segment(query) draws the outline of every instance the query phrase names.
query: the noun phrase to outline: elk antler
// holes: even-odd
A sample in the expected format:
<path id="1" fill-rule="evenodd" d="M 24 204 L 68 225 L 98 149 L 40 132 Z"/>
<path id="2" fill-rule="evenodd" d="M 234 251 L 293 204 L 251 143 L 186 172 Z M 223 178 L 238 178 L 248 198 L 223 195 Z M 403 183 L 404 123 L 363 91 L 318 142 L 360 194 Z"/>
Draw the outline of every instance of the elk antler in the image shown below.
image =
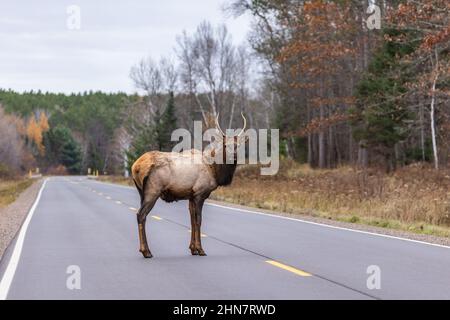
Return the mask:
<path id="1" fill-rule="evenodd" d="M 223 136 L 225 137 L 226 135 L 221 128 L 219 123 L 219 119 L 220 113 L 218 113 L 216 118 L 215 120 L 216 124 L 216 128 L 222 135 Z"/>
<path id="2" fill-rule="evenodd" d="M 242 130 L 238 135 L 239 138 L 245 131 L 247 125 L 247 121 L 243 113 L 241 111 L 241 115 L 244 121 L 244 125 Z"/>
<path id="3" fill-rule="evenodd" d="M 219 115 L 221 114 L 218 114 L 215 120 L 216 124 L 216 127 L 223 136 L 227 136 L 226 135 L 221 128 L 219 122 Z M 241 115 L 244 121 L 244 125 L 242 130 L 241 131 L 238 135 L 239 138 L 243 133 L 244 133 L 247 126 L 247 121 L 243 113 L 241 111 Z"/>

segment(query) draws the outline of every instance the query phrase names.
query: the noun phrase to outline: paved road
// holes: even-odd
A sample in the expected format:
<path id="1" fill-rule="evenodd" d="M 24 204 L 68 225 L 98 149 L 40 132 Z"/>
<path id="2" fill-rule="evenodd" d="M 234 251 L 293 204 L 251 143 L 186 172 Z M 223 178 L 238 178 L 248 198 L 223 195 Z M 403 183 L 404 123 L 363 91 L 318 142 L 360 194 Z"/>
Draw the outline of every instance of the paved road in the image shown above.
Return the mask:
<path id="1" fill-rule="evenodd" d="M 148 236 L 154 259 L 144 260 L 138 250 L 138 238 L 135 213 L 139 200 L 135 189 L 91 181 L 84 178 L 50 178 L 42 190 L 33 212 L 0 263 L 0 298 L 17 299 L 425 299 L 450 299 L 450 248 L 341 229 L 289 219 L 265 215 L 209 204 L 204 207 L 203 245 L 208 257 L 193 257 L 188 250 L 190 225 L 186 202 L 171 204 L 158 202 L 147 223 Z M 379 266 L 381 289 L 368 290 L 368 266 Z M 79 270 L 81 289 L 68 290 L 67 282 L 76 284 Z M 80 270 L 68 268 L 75 265 Z"/>

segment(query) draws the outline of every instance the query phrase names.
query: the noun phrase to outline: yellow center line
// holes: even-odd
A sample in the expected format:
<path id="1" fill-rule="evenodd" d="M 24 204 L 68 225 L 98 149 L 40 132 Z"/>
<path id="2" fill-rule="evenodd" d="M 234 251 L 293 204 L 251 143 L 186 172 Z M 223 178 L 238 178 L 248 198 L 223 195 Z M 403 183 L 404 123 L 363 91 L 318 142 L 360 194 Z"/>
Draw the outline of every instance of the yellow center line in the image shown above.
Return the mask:
<path id="1" fill-rule="evenodd" d="M 137 212 L 135 211 L 137 211 L 139 210 L 133 207 L 129 207 L 129 210 Z"/>
<path id="2" fill-rule="evenodd" d="M 266 262 L 274 266 L 301 276 L 305 277 L 309 277 L 313 276 L 311 274 L 306 272 L 281 263 L 274 261 L 268 260 Z"/>
<path id="3" fill-rule="evenodd" d="M 158 216 L 152 216 L 153 219 L 158 220 L 162 220 L 164 219 Z"/>

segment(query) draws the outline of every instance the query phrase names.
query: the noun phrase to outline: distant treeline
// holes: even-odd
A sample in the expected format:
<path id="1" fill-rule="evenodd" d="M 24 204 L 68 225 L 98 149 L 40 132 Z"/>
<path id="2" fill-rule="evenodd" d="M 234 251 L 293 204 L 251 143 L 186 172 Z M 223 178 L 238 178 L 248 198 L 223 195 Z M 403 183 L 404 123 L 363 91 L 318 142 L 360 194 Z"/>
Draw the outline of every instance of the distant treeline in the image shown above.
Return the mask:
<path id="1" fill-rule="evenodd" d="M 77 174 L 84 172 L 89 168 L 93 170 L 116 172 L 122 170 L 124 161 L 120 149 L 116 149 L 119 137 L 119 129 L 123 126 L 124 114 L 127 105 L 137 100 L 137 96 L 130 96 L 122 93 L 112 94 L 107 94 L 99 92 L 88 92 L 70 95 L 34 92 L 17 93 L 13 91 L 0 90 L 0 104 L 6 113 L 0 126 L 6 127 L 8 121 L 14 123 L 18 133 L 9 130 L 9 141 L 16 145 L 16 155 L 9 160 L 9 164 L 2 161 L 4 166 L 8 165 L 13 169 L 26 170 L 37 167 L 44 171 L 56 171 Z"/>
<path id="2" fill-rule="evenodd" d="M 102 174 L 123 174 L 140 155 L 151 150 L 170 151 L 174 145 L 171 141 L 171 132 L 180 127 L 192 130 L 194 120 L 203 120 L 202 112 L 192 105 L 192 97 L 186 94 L 162 91 L 148 96 L 144 95 L 117 93 L 88 92 L 67 95 L 35 91 L 20 93 L 10 90 L 0 90 L 0 132 L 2 147 L 0 154 L 0 176 L 23 172 L 38 168 L 44 173 L 57 174 L 84 174 L 97 171 Z M 197 101 L 207 102 L 209 97 L 205 94 L 198 94 Z M 253 126 L 259 126 L 257 118 L 250 116 Z M 223 116 L 228 125 L 230 118 L 228 113 Z M 233 124 L 239 120 L 239 114 L 235 113 Z M 214 125 L 210 120 L 208 125 Z"/>

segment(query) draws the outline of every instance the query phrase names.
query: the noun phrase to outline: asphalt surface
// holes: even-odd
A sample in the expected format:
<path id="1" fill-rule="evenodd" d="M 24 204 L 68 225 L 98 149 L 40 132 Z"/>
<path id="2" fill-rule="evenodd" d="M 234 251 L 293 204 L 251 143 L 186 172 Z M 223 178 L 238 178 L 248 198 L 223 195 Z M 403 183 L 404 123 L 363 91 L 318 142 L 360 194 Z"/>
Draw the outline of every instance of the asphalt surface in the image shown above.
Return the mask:
<path id="1" fill-rule="evenodd" d="M 450 299 L 450 248 L 332 227 L 210 204 L 206 204 L 203 212 L 202 243 L 208 257 L 191 256 L 188 248 L 190 239 L 190 225 L 187 201 L 170 204 L 159 201 L 150 214 L 147 224 L 147 234 L 154 259 L 144 259 L 138 251 L 138 236 L 135 210 L 140 202 L 137 191 L 131 188 L 102 183 L 78 177 L 48 179 L 33 213 L 5 254 L 0 264 L 0 298 L 15 299 L 259 299 L 267 300 L 278 299 Z M 369 289 L 367 269 L 371 266 L 378 268 L 380 289 Z M 81 289 L 66 284 L 72 281 L 75 273 Z"/>

